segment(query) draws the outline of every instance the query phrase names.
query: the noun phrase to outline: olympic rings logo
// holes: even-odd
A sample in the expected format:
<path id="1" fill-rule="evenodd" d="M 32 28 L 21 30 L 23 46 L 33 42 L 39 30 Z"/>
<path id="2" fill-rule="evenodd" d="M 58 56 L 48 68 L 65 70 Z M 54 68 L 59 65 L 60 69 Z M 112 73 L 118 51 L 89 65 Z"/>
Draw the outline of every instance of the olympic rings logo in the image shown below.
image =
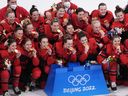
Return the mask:
<path id="1" fill-rule="evenodd" d="M 75 75 L 77 76 L 70 75 L 68 78 L 68 82 L 72 84 L 74 86 L 82 85 L 82 86 L 86 85 L 86 83 L 90 81 L 90 75 L 86 74 L 82 75 L 84 76 L 80 75 Z"/>

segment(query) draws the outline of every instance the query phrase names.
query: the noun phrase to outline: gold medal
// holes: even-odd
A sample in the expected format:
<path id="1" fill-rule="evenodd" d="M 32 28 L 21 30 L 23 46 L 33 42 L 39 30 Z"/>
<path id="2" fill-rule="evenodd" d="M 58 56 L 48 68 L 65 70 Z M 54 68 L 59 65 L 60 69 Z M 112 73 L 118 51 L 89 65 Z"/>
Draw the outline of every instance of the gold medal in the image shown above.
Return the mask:
<path id="1" fill-rule="evenodd" d="M 18 53 L 18 50 L 16 49 L 13 51 L 16 53 Z"/>
<path id="2" fill-rule="evenodd" d="M 59 29 L 57 29 L 57 32 L 60 33 L 62 31 Z"/>

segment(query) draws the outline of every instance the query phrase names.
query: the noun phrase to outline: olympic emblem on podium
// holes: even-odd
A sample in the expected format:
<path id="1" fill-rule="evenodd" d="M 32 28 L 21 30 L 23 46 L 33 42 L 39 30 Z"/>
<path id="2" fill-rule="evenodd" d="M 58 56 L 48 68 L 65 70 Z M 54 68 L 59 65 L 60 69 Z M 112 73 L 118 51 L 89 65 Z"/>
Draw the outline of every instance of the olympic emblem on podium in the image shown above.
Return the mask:
<path id="1" fill-rule="evenodd" d="M 73 86 L 77 86 L 81 85 L 82 86 L 86 85 L 86 83 L 90 81 L 90 75 L 88 74 L 81 75 L 79 74 L 75 76 L 74 75 L 70 75 L 68 78 L 68 82 L 72 84 Z"/>

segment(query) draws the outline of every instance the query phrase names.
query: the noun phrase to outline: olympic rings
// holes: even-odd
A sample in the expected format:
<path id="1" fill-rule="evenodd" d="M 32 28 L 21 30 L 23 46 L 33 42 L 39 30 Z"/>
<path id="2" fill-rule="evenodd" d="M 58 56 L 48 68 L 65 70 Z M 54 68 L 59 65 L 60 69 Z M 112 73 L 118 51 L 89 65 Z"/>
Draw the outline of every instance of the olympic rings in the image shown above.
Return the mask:
<path id="1" fill-rule="evenodd" d="M 83 75 L 83 76 L 79 74 L 80 75 L 73 76 L 75 75 L 70 75 L 68 78 L 68 82 L 72 84 L 74 86 L 82 85 L 82 86 L 86 85 L 86 84 L 90 79 L 90 75 L 86 74 Z"/>

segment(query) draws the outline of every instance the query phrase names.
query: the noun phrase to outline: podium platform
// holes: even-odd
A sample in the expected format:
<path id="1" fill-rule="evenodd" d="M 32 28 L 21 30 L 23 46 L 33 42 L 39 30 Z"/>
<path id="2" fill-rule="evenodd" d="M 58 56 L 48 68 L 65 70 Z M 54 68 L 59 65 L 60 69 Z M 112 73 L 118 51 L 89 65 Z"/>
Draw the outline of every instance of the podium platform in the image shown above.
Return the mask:
<path id="1" fill-rule="evenodd" d="M 62 68 L 58 65 L 57 64 L 53 64 L 50 72 L 48 78 L 45 89 L 44 90 L 48 96 L 91 96 L 105 94 L 109 94 L 108 88 L 107 88 L 105 80 L 103 74 L 102 70 L 101 65 L 97 64 L 98 65 L 92 65 L 87 67 L 83 66 L 80 66 L 79 63 L 70 63 L 68 67 L 62 67 Z"/>

